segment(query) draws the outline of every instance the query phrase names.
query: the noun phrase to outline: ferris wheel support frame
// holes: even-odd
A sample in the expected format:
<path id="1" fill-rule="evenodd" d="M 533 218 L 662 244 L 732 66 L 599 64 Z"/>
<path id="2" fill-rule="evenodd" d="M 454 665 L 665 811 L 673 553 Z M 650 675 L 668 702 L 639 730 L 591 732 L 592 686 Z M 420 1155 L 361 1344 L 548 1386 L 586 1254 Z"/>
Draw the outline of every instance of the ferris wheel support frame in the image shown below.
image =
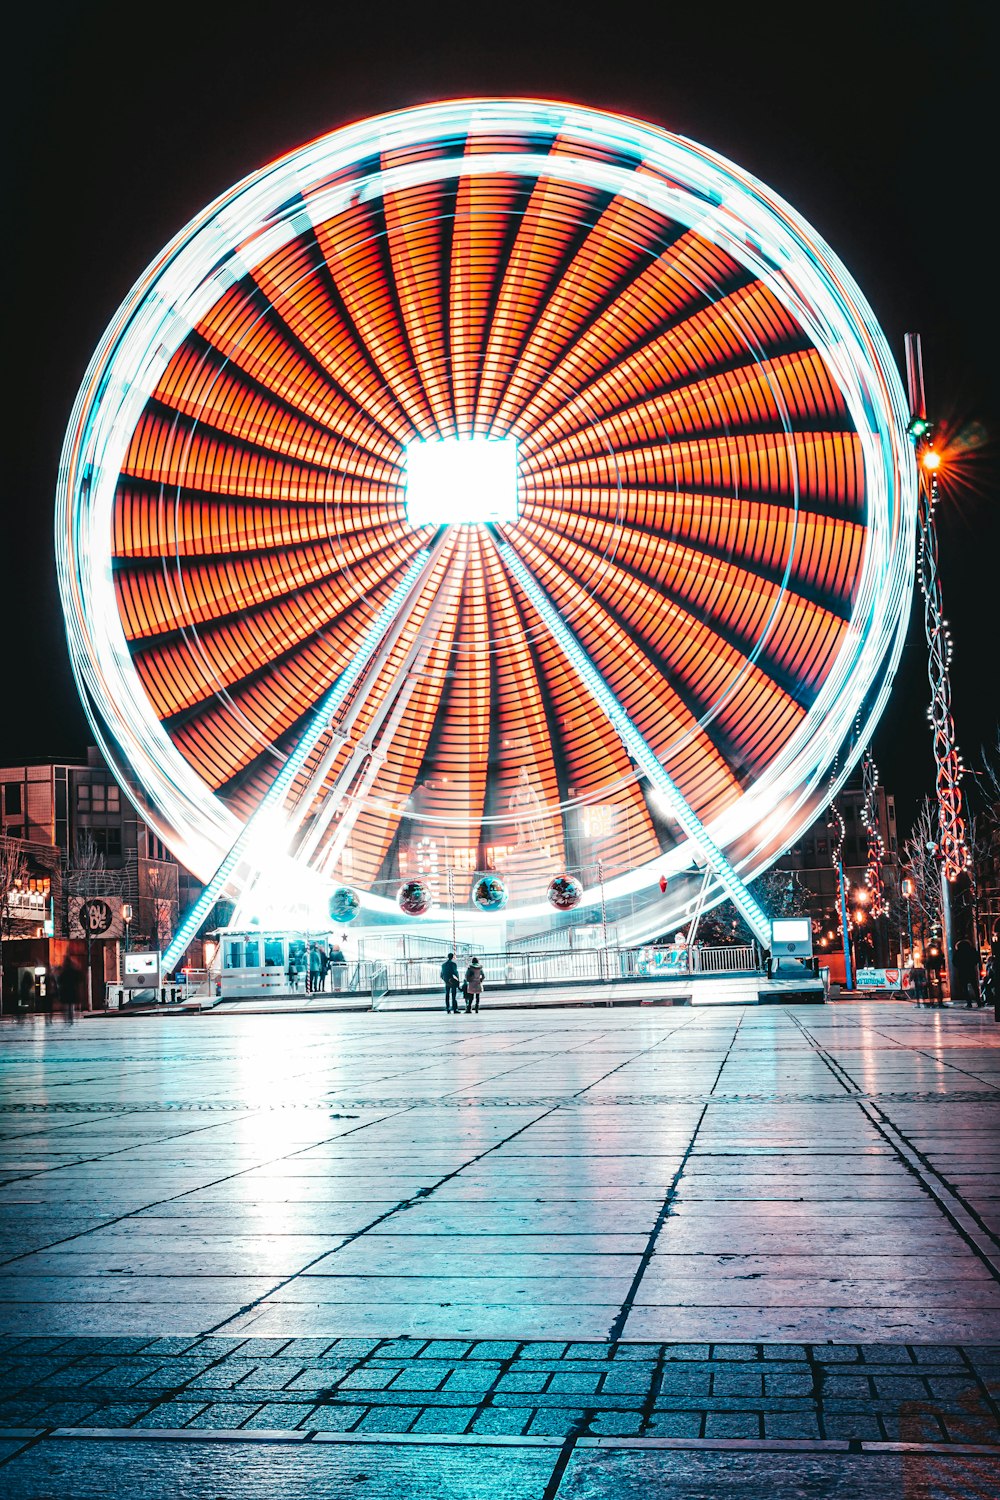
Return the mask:
<path id="1" fill-rule="evenodd" d="M 632 758 L 666 802 L 673 816 L 693 845 L 697 847 L 762 947 L 769 950 L 771 946 L 770 920 L 660 762 L 654 751 L 627 713 L 597 667 L 573 635 L 563 618 L 510 543 L 504 538 L 497 547 L 500 557 L 529 598 L 582 683 L 604 713 Z"/>
<path id="2" fill-rule="evenodd" d="M 170 971 L 182 956 L 214 904 L 229 882 L 237 877 L 242 861 L 248 865 L 247 874 L 239 882 L 242 887 L 252 882 L 260 871 L 260 857 L 253 847 L 255 835 L 264 827 L 267 815 L 279 808 L 307 757 L 329 726 L 330 718 L 344 702 L 373 654 L 378 650 L 392 624 L 424 575 L 430 559 L 428 549 L 421 549 L 413 559 L 404 576 L 366 633 L 355 657 L 314 710 L 298 742 L 279 770 L 271 785 L 195 903 L 188 911 L 163 955 L 162 964 L 164 972 Z"/>

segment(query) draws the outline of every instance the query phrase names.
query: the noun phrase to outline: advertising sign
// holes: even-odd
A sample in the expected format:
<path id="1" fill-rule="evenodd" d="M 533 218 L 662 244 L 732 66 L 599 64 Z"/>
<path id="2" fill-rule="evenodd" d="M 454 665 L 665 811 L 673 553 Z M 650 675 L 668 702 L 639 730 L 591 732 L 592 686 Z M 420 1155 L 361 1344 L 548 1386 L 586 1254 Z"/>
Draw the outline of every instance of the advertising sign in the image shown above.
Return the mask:
<path id="1" fill-rule="evenodd" d="M 643 976 L 654 977 L 658 974 L 687 974 L 689 967 L 689 954 L 685 945 L 659 948 L 644 948 L 640 952 L 636 973 Z"/>
<path id="2" fill-rule="evenodd" d="M 123 935 L 122 899 L 118 897 L 86 897 L 74 896 L 69 898 L 68 907 L 69 936 L 73 938 L 88 937 L 92 940 L 117 939 Z"/>
<path id="3" fill-rule="evenodd" d="M 901 990 L 903 986 L 902 971 L 897 968 L 875 968 L 869 967 L 858 969 L 856 977 L 856 987 L 860 989 Z"/>
<path id="4" fill-rule="evenodd" d="M 155 988 L 159 986 L 160 954 L 154 951 L 133 951 L 123 955 L 122 962 L 123 986 L 130 988 Z"/>

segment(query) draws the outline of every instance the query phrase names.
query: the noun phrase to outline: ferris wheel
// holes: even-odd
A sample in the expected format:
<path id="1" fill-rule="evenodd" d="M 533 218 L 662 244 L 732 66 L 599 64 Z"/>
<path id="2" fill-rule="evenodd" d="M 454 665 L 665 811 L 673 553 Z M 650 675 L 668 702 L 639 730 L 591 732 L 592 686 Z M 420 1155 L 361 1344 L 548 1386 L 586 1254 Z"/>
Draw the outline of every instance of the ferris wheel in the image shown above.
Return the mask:
<path id="1" fill-rule="evenodd" d="M 290 891 L 308 904 L 347 889 L 371 919 L 400 914 L 399 888 L 416 886 L 530 930 L 575 886 L 581 913 L 609 901 L 636 939 L 681 921 L 689 896 L 683 873 L 709 866 L 716 898 L 739 894 L 810 822 L 829 793 L 829 769 L 855 723 L 880 714 L 899 655 L 912 585 L 915 484 L 900 377 L 872 312 L 838 258 L 789 206 L 750 175 L 701 146 L 635 120 L 541 100 L 464 100 L 404 111 L 333 132 L 244 179 L 186 227 L 141 278 L 110 325 L 83 382 L 66 439 L 57 495 L 57 559 L 72 659 L 84 702 L 103 750 L 152 827 L 196 875 L 273 902 Z"/>

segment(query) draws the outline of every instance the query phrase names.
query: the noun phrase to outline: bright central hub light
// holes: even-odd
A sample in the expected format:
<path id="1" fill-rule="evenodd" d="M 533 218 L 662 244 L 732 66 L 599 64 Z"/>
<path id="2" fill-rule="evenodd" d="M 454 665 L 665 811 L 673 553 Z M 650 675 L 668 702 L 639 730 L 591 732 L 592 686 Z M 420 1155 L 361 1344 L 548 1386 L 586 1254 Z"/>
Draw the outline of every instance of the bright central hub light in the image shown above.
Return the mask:
<path id="1" fill-rule="evenodd" d="M 474 437 L 411 441 L 405 445 L 406 461 L 406 514 L 411 527 L 517 521 L 517 442 L 516 438 L 492 439 Z"/>

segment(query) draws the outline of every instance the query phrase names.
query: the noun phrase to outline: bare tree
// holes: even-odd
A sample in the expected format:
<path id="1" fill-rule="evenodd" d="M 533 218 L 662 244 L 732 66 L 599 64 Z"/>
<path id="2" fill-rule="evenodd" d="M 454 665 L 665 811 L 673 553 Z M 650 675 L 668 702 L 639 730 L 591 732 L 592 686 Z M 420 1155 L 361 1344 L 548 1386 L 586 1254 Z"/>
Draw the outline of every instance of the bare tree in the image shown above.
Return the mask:
<path id="1" fill-rule="evenodd" d="M 941 917 L 940 869 L 937 852 L 937 821 L 936 808 L 930 797 L 924 797 L 910 834 L 904 842 L 904 853 L 909 875 L 913 885 L 913 914 L 917 919 L 921 931 L 939 926 Z"/>
<path id="2" fill-rule="evenodd" d="M 3 1009 L 3 939 L 11 936 L 13 917 L 11 896 L 13 892 L 26 877 L 28 867 L 24 852 L 16 840 L 0 837 L 0 1013 Z"/>
<path id="3" fill-rule="evenodd" d="M 108 870 L 104 855 L 88 831 L 83 831 L 75 842 L 73 850 L 67 862 L 65 877 L 65 893 L 67 900 L 75 896 L 87 899 L 101 897 L 123 898 L 125 891 L 125 872 Z M 86 992 L 88 1009 L 93 1009 L 91 958 L 91 938 L 88 926 L 86 935 L 87 947 Z"/>

